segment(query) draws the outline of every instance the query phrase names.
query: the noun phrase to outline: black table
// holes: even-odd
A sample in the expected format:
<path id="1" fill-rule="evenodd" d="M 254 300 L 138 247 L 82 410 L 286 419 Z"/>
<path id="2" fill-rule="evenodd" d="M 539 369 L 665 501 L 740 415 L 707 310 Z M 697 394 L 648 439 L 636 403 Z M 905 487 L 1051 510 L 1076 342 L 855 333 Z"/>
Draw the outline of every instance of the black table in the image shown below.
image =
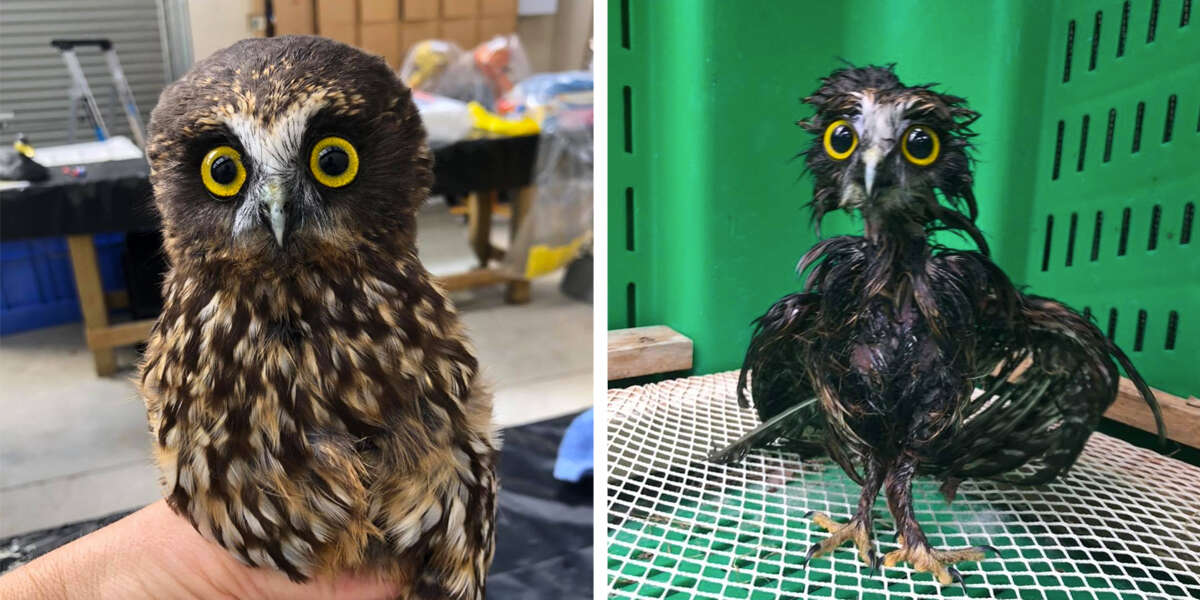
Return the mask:
<path id="1" fill-rule="evenodd" d="M 49 168 L 51 176 L 47 181 L 32 184 L 24 188 L 0 190 L 0 241 L 10 241 L 15 239 L 83 235 L 113 232 L 153 231 L 159 228 L 158 215 L 153 206 L 151 187 L 148 180 L 149 166 L 144 159 L 139 158 L 86 165 L 86 176 L 77 178 L 65 174 L 56 168 Z"/>

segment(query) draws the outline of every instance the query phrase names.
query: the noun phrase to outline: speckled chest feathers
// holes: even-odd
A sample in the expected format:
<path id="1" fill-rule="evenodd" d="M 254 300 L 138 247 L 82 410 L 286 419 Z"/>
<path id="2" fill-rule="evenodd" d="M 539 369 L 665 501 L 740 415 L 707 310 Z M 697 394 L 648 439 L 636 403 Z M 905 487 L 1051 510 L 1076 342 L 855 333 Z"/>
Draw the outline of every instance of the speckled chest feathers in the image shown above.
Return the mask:
<path id="1" fill-rule="evenodd" d="M 415 247 L 415 211 L 429 191 L 432 159 L 410 93 L 379 59 L 321 37 L 288 37 L 243 41 L 210 57 L 165 91 L 151 119 L 148 155 L 171 268 L 164 283 L 165 306 L 149 342 L 140 378 L 165 497 L 199 532 L 250 565 L 279 569 L 295 580 L 344 571 L 373 572 L 402 583 L 412 598 L 481 598 L 494 544 L 496 438 L 491 423 L 491 398 L 480 382 L 477 363 L 452 306 L 419 262 Z"/>

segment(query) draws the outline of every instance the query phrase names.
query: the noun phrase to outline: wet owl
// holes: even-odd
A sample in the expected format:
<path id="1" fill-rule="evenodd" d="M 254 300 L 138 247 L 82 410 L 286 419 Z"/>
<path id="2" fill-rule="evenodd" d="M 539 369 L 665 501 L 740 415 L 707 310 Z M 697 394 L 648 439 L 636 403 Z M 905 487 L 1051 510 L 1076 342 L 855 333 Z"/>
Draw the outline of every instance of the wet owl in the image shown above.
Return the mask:
<path id="1" fill-rule="evenodd" d="M 381 59 L 321 37 L 288 36 L 241 41 L 203 60 L 164 91 L 151 117 L 147 154 L 170 267 L 163 284 L 165 304 L 149 341 L 139 376 L 165 499 L 200 532 L 248 565 L 278 569 L 299 582 L 317 575 L 349 571 L 377 573 L 412 590 L 403 597 L 481 599 L 494 545 L 497 441 L 491 419 L 491 398 L 481 382 L 477 362 L 452 305 L 418 260 L 415 243 L 416 210 L 430 188 L 432 157 L 412 95 Z"/>
<path id="2" fill-rule="evenodd" d="M 980 116 L 962 98 L 935 90 L 932 85 L 904 85 L 891 66 L 843 67 L 828 75 L 805 101 L 815 109 L 812 117 L 799 123 L 811 136 L 804 158 L 814 184 L 810 207 L 816 224 L 831 210 L 856 211 L 863 223 L 862 235 L 842 235 L 821 240 L 800 259 L 801 290 L 782 297 L 757 320 L 738 383 L 739 404 L 754 407 L 763 424 L 710 457 L 717 462 L 734 462 L 756 447 L 782 447 L 808 455 L 826 453 L 862 488 L 854 514 L 843 524 L 818 511 L 809 514 L 815 525 L 831 534 L 809 548 L 805 562 L 852 542 L 871 571 L 905 562 L 946 584 L 965 581 L 956 564 L 981 560 L 997 549 L 987 545 L 950 549 L 936 548 L 918 519 L 912 481 L 920 475 L 941 479 L 943 496 L 951 502 L 961 481 L 984 478 L 1029 485 L 1050 482 L 1071 468 L 1117 393 L 1121 367 L 1154 413 L 1161 436 L 1165 429 L 1155 397 L 1125 354 L 1086 317 L 1057 300 L 1030 294 L 1017 287 L 993 260 L 979 226 L 970 157 L 973 122 Z M 880 556 L 874 540 L 875 501 L 883 492 L 900 548 Z M 937 232 L 959 233 L 977 249 L 960 250 L 941 245 Z"/>

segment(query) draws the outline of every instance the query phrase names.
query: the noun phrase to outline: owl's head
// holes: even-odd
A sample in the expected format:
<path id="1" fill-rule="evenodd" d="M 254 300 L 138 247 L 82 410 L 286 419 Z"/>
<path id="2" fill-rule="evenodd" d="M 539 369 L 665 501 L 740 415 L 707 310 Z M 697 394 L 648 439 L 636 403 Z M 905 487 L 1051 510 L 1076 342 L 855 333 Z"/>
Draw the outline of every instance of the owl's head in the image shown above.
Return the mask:
<path id="1" fill-rule="evenodd" d="M 798 124 L 814 135 L 814 142 L 806 153 L 806 164 L 816 180 L 811 206 L 815 223 L 827 212 L 837 209 L 862 212 L 868 231 L 893 225 L 928 227 L 937 220 L 956 219 L 945 206 L 939 205 L 939 193 L 954 210 L 966 209 L 972 222 L 976 215 L 969 156 L 970 125 L 979 115 L 965 106 L 965 99 L 931 90 L 931 85 L 904 86 L 890 66 L 839 69 L 822 80 L 821 88 L 803 100 L 816 108 L 815 116 Z"/>
<path id="2" fill-rule="evenodd" d="M 147 150 L 156 202 L 162 216 L 167 251 L 173 264 L 208 265 L 271 276 L 309 267 L 339 268 L 364 255 L 414 247 L 416 211 L 432 183 L 431 156 L 411 93 L 381 59 L 335 41 L 310 36 L 243 40 L 197 63 L 185 76 L 165 89 L 151 117 Z"/>

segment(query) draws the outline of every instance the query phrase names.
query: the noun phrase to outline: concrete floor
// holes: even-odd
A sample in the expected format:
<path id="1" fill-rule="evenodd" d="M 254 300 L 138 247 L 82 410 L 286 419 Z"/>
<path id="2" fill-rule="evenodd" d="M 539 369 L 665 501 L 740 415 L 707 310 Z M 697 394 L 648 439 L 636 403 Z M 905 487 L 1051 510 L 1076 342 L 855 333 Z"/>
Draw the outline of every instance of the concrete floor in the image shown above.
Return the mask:
<path id="1" fill-rule="evenodd" d="M 144 505 L 158 498 L 157 475 L 149 460 L 149 443 L 143 406 L 130 380 L 132 368 L 109 378 L 96 378 L 78 323 L 0 338 L 0 538 L 108 514 Z M 495 418 L 501 428 L 581 410 L 591 404 L 592 374 L 592 306 L 567 298 L 557 290 L 560 274 L 553 274 L 534 282 L 532 303 L 516 306 L 504 304 L 502 286 L 453 295 L 495 394 Z M 465 241 L 465 226 L 460 218 L 449 215 L 443 205 L 431 205 L 421 213 L 420 254 L 433 273 L 449 273 L 470 267 L 473 262 Z M 119 355 L 120 364 L 132 365 L 137 357 L 131 348 Z M 506 238 L 505 226 L 494 232 L 497 242 Z"/>

